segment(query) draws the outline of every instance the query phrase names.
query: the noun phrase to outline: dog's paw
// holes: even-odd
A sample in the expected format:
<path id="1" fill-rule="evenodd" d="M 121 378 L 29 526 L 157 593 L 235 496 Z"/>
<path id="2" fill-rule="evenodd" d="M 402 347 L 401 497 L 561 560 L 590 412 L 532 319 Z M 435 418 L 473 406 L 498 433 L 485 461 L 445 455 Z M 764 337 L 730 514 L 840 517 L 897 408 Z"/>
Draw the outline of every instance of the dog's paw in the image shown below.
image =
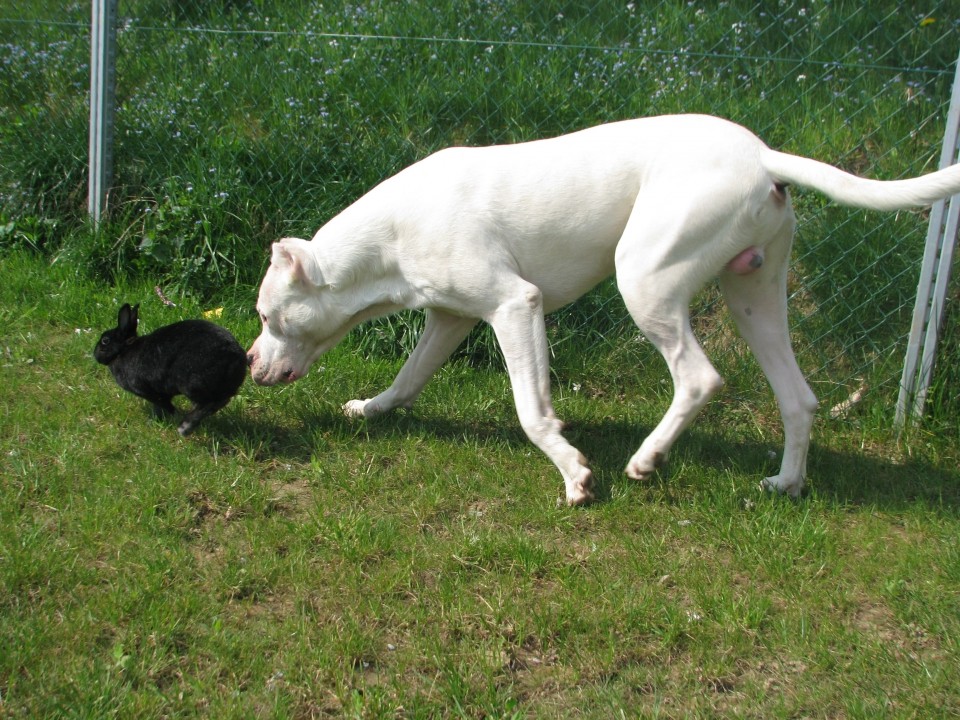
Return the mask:
<path id="1" fill-rule="evenodd" d="M 593 476 L 591 471 L 587 468 L 583 468 L 583 471 L 577 479 L 567 484 L 566 491 L 566 504 L 571 507 L 585 505 L 596 499 L 592 491 L 593 483 Z"/>
<path id="2" fill-rule="evenodd" d="M 666 463 L 667 457 L 665 453 L 659 452 L 655 452 L 649 458 L 643 457 L 639 451 L 630 461 L 625 469 L 625 473 L 630 479 L 641 481 L 645 480 L 652 476 L 656 471 Z"/>
<path id="3" fill-rule="evenodd" d="M 804 481 L 802 477 L 794 478 L 785 478 L 780 475 L 764 478 L 760 484 L 762 490 L 795 498 L 799 497 L 804 485 Z"/>
<path id="4" fill-rule="evenodd" d="M 368 417 L 367 407 L 371 400 L 362 400 L 356 399 L 347 402 L 342 407 L 343 412 L 347 417 L 354 418 L 361 418 Z"/>

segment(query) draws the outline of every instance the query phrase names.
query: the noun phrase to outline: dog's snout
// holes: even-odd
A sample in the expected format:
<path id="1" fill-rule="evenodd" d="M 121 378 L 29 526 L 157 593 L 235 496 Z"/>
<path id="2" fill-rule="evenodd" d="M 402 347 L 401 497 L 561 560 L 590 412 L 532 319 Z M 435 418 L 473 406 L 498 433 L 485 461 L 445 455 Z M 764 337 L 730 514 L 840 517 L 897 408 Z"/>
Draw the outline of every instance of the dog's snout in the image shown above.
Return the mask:
<path id="1" fill-rule="evenodd" d="M 251 352 L 248 352 L 246 356 L 246 360 L 247 364 L 248 367 L 252 367 L 254 363 L 255 359 L 255 355 Z"/>

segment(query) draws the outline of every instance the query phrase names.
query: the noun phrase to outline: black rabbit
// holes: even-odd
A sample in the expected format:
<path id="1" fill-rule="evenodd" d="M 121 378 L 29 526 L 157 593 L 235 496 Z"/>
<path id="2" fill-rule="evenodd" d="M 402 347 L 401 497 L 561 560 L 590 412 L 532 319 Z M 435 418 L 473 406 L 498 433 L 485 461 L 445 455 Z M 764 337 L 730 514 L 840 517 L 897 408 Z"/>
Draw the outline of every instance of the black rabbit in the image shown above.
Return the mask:
<path id="1" fill-rule="evenodd" d="M 92 354 L 98 362 L 108 366 L 120 387 L 152 403 L 157 416 L 173 414 L 176 410 L 171 401 L 174 396 L 182 394 L 194 403 L 177 430 L 183 437 L 192 432 L 202 419 L 225 406 L 242 385 L 247 369 L 246 353 L 227 329 L 204 320 L 186 320 L 162 327 L 147 335 L 138 338 L 137 331 L 139 305 L 124 304 L 119 311 L 117 328 L 104 331 Z"/>

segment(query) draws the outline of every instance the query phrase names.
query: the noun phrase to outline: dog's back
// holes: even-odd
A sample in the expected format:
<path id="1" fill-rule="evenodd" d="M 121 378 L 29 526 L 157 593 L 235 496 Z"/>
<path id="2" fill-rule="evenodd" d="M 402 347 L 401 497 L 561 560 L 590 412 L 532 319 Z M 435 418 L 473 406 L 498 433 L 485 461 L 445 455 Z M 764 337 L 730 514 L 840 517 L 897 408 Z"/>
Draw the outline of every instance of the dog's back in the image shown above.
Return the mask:
<path id="1" fill-rule="evenodd" d="M 494 266 L 500 261 L 543 291 L 545 309 L 553 310 L 577 298 L 614 272 L 615 252 L 640 195 L 653 193 L 660 213 L 684 212 L 692 202 L 707 211 L 712 200 L 720 204 L 702 215 L 713 223 L 712 215 L 728 222 L 734 213 L 757 216 L 766 205 L 773 183 L 759 161 L 764 145 L 746 129 L 727 121 L 707 116 L 686 115 L 621 121 L 550 139 L 480 148 L 455 147 L 441 150 L 398 173 L 361 198 L 337 220 L 370 227 L 380 216 L 390 227 L 398 261 L 407 265 L 407 274 L 418 275 L 417 264 L 431 271 L 461 267 L 478 279 L 484 270 L 476 264 L 479 257 Z M 714 273 L 743 248 L 724 247 L 715 250 Z M 743 190 L 732 195 L 728 189 L 737 183 Z M 458 276 L 452 283 L 467 282 Z M 748 197 L 755 205 L 744 206 Z"/>

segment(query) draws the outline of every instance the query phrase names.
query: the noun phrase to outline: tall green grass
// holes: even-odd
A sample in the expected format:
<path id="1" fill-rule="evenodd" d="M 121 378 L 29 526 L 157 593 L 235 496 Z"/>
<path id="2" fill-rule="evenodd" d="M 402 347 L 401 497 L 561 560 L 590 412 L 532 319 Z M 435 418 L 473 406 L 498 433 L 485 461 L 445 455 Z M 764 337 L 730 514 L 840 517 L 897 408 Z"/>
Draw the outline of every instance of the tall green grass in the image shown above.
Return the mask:
<path id="1" fill-rule="evenodd" d="M 188 8 L 183 3 L 133 2 L 121 4 L 115 173 L 107 223 L 99 236 L 82 227 L 85 142 L 86 32 L 55 26 L 6 23 L 8 82 L 3 88 L 4 144 L 15 149 L 4 166 L 4 214 L 22 228 L 15 236 L 88 265 L 99 277 L 136 272 L 203 294 L 230 282 L 254 283 L 262 267 L 264 245 L 282 234 L 307 234 L 374 184 L 419 157 L 449 144 L 509 142 L 556 134 L 612 119 L 670 112 L 710 112 L 744 122 L 778 146 L 865 168 L 878 175 L 909 174 L 927 169 L 939 135 L 931 124 L 945 98 L 953 49 L 948 37 L 956 19 L 942 13 L 931 23 L 893 3 L 873 4 L 869 10 L 783 8 L 775 12 L 747 3 L 728 3 L 710 11 L 676 3 L 632 4 L 599 12 L 589 3 L 523 3 L 504 8 L 495 3 L 386 4 L 220 3 Z"/>

